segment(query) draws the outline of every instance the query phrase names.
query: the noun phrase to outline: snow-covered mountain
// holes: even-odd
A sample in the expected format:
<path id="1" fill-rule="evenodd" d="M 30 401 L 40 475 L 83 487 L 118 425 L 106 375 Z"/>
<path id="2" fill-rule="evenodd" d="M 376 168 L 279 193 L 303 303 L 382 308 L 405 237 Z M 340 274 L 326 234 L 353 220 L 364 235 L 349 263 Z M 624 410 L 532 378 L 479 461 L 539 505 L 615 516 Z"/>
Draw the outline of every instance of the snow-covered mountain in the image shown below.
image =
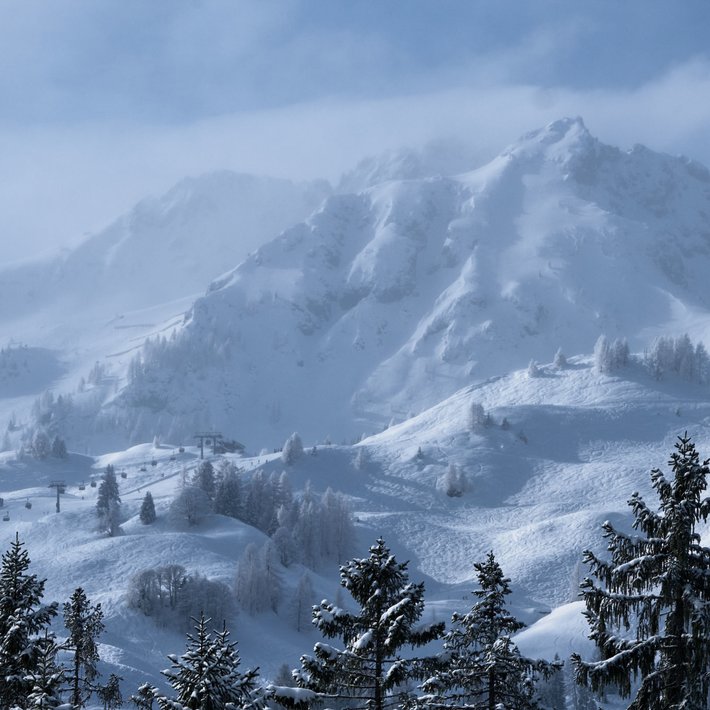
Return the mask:
<path id="1" fill-rule="evenodd" d="M 37 397 L 45 390 L 72 391 L 96 361 L 118 375 L 125 371 L 124 353 L 139 347 L 145 337 L 183 319 L 183 314 L 211 280 L 240 262 L 249 252 L 317 209 L 331 190 L 326 182 L 294 183 L 290 181 L 222 171 L 183 180 L 162 197 L 146 199 L 101 232 L 91 236 L 75 249 L 48 258 L 0 267 L 0 326 L 4 335 L 0 346 L 10 349 L 4 358 L 16 364 L 24 386 L 18 387 L 11 368 L 0 373 L 0 405 L 0 419 L 5 420 L 13 409 L 21 416 L 29 408 L 26 396 Z"/>
<path id="2" fill-rule="evenodd" d="M 568 353 L 589 352 L 598 334 L 627 337 L 633 347 L 642 348 L 658 333 L 691 330 L 694 338 L 704 338 L 710 301 L 703 277 L 710 267 L 710 174 L 698 164 L 637 147 L 627 152 L 599 143 L 579 119 L 564 119 L 525 136 L 485 167 L 456 176 L 387 181 L 354 194 L 334 194 L 306 221 L 288 229 L 210 286 L 169 342 L 154 342 L 134 364 L 127 386 L 108 400 L 99 420 L 124 430 L 125 441 L 150 439 L 155 433 L 177 440 L 190 436 L 196 427 L 216 427 L 256 448 L 277 445 L 294 429 L 313 439 L 349 437 L 376 430 L 430 406 L 467 384 L 538 360 L 549 361 L 558 346 Z"/>
<path id="3" fill-rule="evenodd" d="M 183 183 L 163 199 L 146 203 L 70 255 L 2 272 L 3 326 L 14 344 L 0 351 L 0 406 L 7 411 L 45 389 L 28 426 L 21 416 L 8 427 L 12 445 L 35 430 L 63 435 L 72 454 L 65 459 L 0 454 L 0 493 L 5 506 L 0 548 L 6 549 L 16 530 L 27 543 L 35 572 L 48 578 L 47 597 L 64 601 L 79 584 L 106 612 L 101 668 L 124 677 L 124 697 L 145 680 L 157 681 L 167 653 L 181 652 L 185 637 L 173 628 L 160 628 L 126 603 L 130 579 L 139 571 L 172 562 L 233 588 L 237 563 L 249 543 L 264 544 L 265 533 L 235 518 L 211 514 L 189 529 L 166 513 L 197 465 L 194 431 L 212 426 L 244 442 L 250 452 L 278 447 L 293 430 L 300 430 L 308 452 L 287 467 L 279 453 L 224 457 L 239 465 L 244 483 L 258 470 L 267 478 L 287 468 L 293 490 L 319 495 L 330 486 L 346 494 L 357 522 L 357 555 L 382 534 L 399 559 L 409 559 L 412 580 L 426 580 L 427 618 L 442 620 L 470 605 L 475 563 L 492 549 L 512 582 L 514 611 L 533 626 L 518 637 L 523 652 L 547 657 L 591 650 L 576 594 L 582 548 L 605 550 L 599 524 L 607 518 L 623 529 L 629 522 L 627 499 L 637 489 L 654 505 L 647 472 L 667 461 L 677 435 L 688 430 L 703 457 L 710 453 L 708 382 L 650 368 L 641 351 L 656 336 L 690 332 L 693 341 L 708 341 L 710 299 L 705 284 L 710 244 L 710 173 L 691 161 L 637 147 L 627 152 L 599 143 L 578 120 L 561 120 L 524 137 L 485 167 L 451 176 L 427 176 L 428 159 L 399 152 L 361 165 L 332 192 L 320 184 L 297 186 L 223 174 Z M 313 631 L 293 628 L 290 606 L 305 568 L 294 562 L 278 569 L 283 599 L 278 610 L 230 615 L 245 666 L 261 665 L 263 677 L 273 678 L 283 661 L 294 667 L 317 638 Z M 112 538 L 96 530 L 96 489 L 86 484 L 111 462 L 121 473 L 122 531 Z M 599 334 L 628 338 L 634 353 L 626 367 L 601 373 L 589 354 Z M 335 563 L 310 570 L 314 597 L 337 597 L 337 571 Z M 147 489 L 155 498 L 158 521 L 142 526 L 137 513 Z M 249 226 L 251 256 L 237 252 L 238 222 Z M 61 479 L 67 484 L 58 516 L 50 483 Z M 528 369 L 529 360 L 548 363 L 559 346 L 570 358 Z M 206 294 L 194 301 L 193 292 L 213 278 Z M 371 433 L 356 444 L 338 444 L 363 432 Z M 280 236 L 257 247 L 269 234 L 285 227 Z M 78 375 L 97 363 L 79 388 Z M 663 357 L 675 358 L 672 342 Z"/>

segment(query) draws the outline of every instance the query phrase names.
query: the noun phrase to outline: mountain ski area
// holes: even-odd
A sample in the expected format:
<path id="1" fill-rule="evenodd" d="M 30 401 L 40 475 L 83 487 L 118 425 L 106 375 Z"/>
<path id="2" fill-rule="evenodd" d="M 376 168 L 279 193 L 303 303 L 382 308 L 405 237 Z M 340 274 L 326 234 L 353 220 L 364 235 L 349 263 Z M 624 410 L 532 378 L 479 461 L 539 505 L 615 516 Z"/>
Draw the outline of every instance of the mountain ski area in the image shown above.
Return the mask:
<path id="1" fill-rule="evenodd" d="M 337 180 L 295 181 L 224 170 L 183 179 L 163 196 L 147 198 L 72 248 L 0 266 L 0 708 L 210 710 L 252 708 L 559 710 L 706 709 L 710 680 L 710 468 L 710 171 L 699 162 L 637 146 L 626 150 L 598 141 L 579 118 L 563 118 L 528 133 L 486 163 L 447 161 L 428 150 L 394 151 L 364 160 Z"/>

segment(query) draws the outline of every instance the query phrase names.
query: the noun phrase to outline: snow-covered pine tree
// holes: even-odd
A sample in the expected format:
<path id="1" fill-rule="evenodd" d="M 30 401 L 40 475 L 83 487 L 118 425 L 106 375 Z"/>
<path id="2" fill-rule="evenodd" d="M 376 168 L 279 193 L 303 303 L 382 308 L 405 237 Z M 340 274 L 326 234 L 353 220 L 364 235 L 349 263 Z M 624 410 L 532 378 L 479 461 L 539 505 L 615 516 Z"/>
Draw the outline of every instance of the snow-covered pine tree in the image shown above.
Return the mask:
<path id="1" fill-rule="evenodd" d="M 208 629 L 209 620 L 202 615 L 196 622 L 194 635 L 188 634 L 186 652 L 181 656 L 169 655 L 172 664 L 170 668 L 162 672 L 176 693 L 172 700 L 153 687 L 153 696 L 162 710 L 230 710 L 237 708 L 244 710 L 259 710 L 264 707 L 262 692 L 256 686 L 258 668 L 242 672 L 239 668 L 241 661 L 235 643 L 229 641 L 229 633 L 226 628 L 212 636 Z"/>
<path id="2" fill-rule="evenodd" d="M 142 502 L 139 515 L 140 521 L 145 525 L 149 525 L 156 521 L 156 514 L 154 502 L 152 495 L 149 490 L 147 491 Z"/>
<path id="3" fill-rule="evenodd" d="M 612 559 L 606 562 L 588 550 L 583 555 L 599 585 L 587 577 L 581 585 L 591 637 L 601 652 L 601 661 L 584 663 L 578 655 L 572 656 L 579 682 L 600 690 L 608 686 L 616 686 L 623 697 L 630 697 L 634 680 L 641 680 L 630 710 L 672 710 L 707 707 L 710 681 L 710 548 L 701 545 L 697 525 L 710 516 L 710 498 L 702 496 L 707 488 L 708 460 L 702 462 L 687 432 L 678 439 L 669 462 L 673 477 L 669 479 L 657 468 L 651 472 L 652 485 L 659 498 L 659 509 L 653 512 L 636 492 L 629 501 L 634 518 L 633 526 L 641 535 L 627 535 L 618 531 L 607 521 L 602 527 Z"/>
<path id="4" fill-rule="evenodd" d="M 490 708 L 514 708 L 518 710 L 528 710 L 538 707 L 535 697 L 535 682 L 538 676 L 549 677 L 559 666 L 545 661 L 523 657 L 510 637 L 525 625 L 507 611 L 505 598 L 511 593 L 509 582 L 491 551 L 484 562 L 474 564 L 480 587 L 472 593 L 479 599 L 467 614 L 453 613 L 452 627 L 444 637 L 444 649 L 436 672 L 421 685 L 425 695 L 416 701 L 420 707 L 463 708 L 474 710 L 486 710 Z"/>
<path id="5" fill-rule="evenodd" d="M 303 446 L 302 441 L 298 433 L 294 432 L 286 441 L 282 450 L 282 459 L 285 464 L 292 465 L 303 455 Z"/>
<path id="6" fill-rule="evenodd" d="M 25 676 L 31 685 L 31 689 L 27 697 L 26 708 L 33 710 L 50 710 L 64 705 L 60 695 L 65 679 L 64 670 L 57 664 L 56 657 L 58 649 L 54 636 L 45 629 L 44 636 L 38 641 L 36 662 L 34 668 Z"/>
<path id="7" fill-rule="evenodd" d="M 351 560 L 340 568 L 341 584 L 348 591 L 359 608 L 357 612 L 351 613 L 325 600 L 313 610 L 313 623 L 328 638 L 341 638 L 345 648 L 339 649 L 325 643 L 317 643 L 314 649 L 315 656 L 301 656 L 302 668 L 294 673 L 299 687 L 317 692 L 321 698 L 347 702 L 347 708 L 377 710 L 397 706 L 400 702 L 397 687 L 419 674 L 427 659 L 403 658 L 398 654 L 403 647 L 420 647 L 440 637 L 444 629 L 444 623 L 418 626 L 424 607 L 424 585 L 409 582 L 406 563 L 399 563 L 380 537 L 370 549 L 369 558 Z M 277 700 L 288 707 L 299 707 L 298 697 L 291 693 L 281 697 L 277 692 Z"/>
<path id="8" fill-rule="evenodd" d="M 72 657 L 71 667 L 67 673 L 71 689 L 71 703 L 77 707 L 82 707 L 96 688 L 94 681 L 98 675 L 96 666 L 99 656 L 96 638 L 104 631 L 103 614 L 100 604 L 92 605 L 80 586 L 73 593 L 69 601 L 63 605 L 64 624 L 69 633 L 63 648 L 71 653 Z"/>
<path id="9" fill-rule="evenodd" d="M 120 688 L 120 682 L 123 678 L 113 673 L 111 673 L 106 684 L 98 687 L 96 691 L 97 696 L 102 700 L 104 710 L 115 710 L 123 705 L 123 700 Z"/>
<path id="10" fill-rule="evenodd" d="M 567 359 L 563 352 L 559 347 L 555 354 L 553 361 L 553 367 L 558 370 L 564 369 L 567 365 Z"/>
<path id="11" fill-rule="evenodd" d="M 105 470 L 98 488 L 96 509 L 99 520 L 99 528 L 112 536 L 118 533 L 120 521 L 120 498 L 118 485 L 113 465 L 108 464 Z"/>
<path id="12" fill-rule="evenodd" d="M 39 670 L 38 663 L 43 652 L 41 632 L 45 632 L 57 612 L 57 604 L 42 605 L 45 581 L 27 573 L 30 563 L 30 558 L 16 532 L 15 540 L 3 555 L 0 565 L 0 697 L 7 708 L 17 704 L 23 704 L 34 686 L 33 677 Z"/>

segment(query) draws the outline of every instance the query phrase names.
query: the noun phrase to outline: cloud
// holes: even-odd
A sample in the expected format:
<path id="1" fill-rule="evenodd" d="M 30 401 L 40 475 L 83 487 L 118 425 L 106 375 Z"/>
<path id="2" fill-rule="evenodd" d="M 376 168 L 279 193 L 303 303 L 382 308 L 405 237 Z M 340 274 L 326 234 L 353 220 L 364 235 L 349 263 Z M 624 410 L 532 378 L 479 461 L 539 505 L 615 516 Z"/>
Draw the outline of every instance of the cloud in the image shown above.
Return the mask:
<path id="1" fill-rule="evenodd" d="M 688 0 L 681 11 L 635 0 L 578 5 L 555 0 L 523 4 L 513 0 L 446 0 L 451 12 L 443 13 L 439 2 L 335 3 L 330 0 L 154 0 L 125 0 L 115 3 L 74 0 L 49 5 L 41 0 L 0 1 L 0 209 L 0 227 L 6 258 L 57 245 L 75 243 L 87 231 L 96 231 L 145 195 L 160 193 L 185 175 L 225 168 L 297 178 L 324 177 L 335 179 L 362 157 L 403 145 L 420 146 L 430 140 L 452 138 L 465 142 L 479 163 L 492 157 L 521 134 L 565 115 L 583 115 L 591 131 L 604 141 L 626 147 L 640 141 L 657 150 L 687 154 L 709 163 L 710 65 L 705 55 L 704 19 L 710 19 L 708 3 Z"/>

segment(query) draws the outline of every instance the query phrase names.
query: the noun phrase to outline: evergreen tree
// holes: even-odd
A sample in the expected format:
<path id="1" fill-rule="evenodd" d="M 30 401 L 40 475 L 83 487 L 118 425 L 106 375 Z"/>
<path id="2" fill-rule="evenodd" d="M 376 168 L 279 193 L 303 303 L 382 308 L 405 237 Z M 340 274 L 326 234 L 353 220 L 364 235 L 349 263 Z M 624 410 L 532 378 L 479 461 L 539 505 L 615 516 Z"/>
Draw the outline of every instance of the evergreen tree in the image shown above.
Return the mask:
<path id="1" fill-rule="evenodd" d="M 216 491 L 216 484 L 214 467 L 209 460 L 204 460 L 199 464 L 192 481 L 193 485 L 203 490 L 211 500 L 214 500 Z"/>
<path id="2" fill-rule="evenodd" d="M 316 643 L 314 656 L 301 656 L 302 668 L 295 673 L 299 687 L 317 692 L 322 699 L 330 698 L 347 702 L 347 707 L 377 710 L 396 706 L 401 700 L 396 693 L 398 686 L 419 675 L 427 659 L 401 658 L 399 650 L 406 646 L 419 647 L 439 638 L 445 625 L 441 623 L 416 628 L 424 609 L 424 585 L 409 583 L 406 563 L 398 563 L 381 538 L 370 549 L 369 558 L 354 559 L 340 568 L 341 585 L 348 590 L 360 609 L 355 613 L 351 613 L 325 600 L 313 609 L 313 623 L 328 638 L 342 638 L 344 649 L 338 649 L 326 643 Z M 287 706 L 293 707 L 299 704 L 291 693 L 281 697 L 277 690 L 277 699 Z"/>
<path id="3" fill-rule="evenodd" d="M 97 687 L 96 692 L 103 704 L 104 710 L 114 710 L 123 704 L 123 700 L 120 688 L 120 683 L 121 677 L 111 673 L 108 681 L 106 685 Z"/>
<path id="4" fill-rule="evenodd" d="M 70 634 L 63 648 L 72 653 L 73 657 L 69 676 L 71 689 L 71 701 L 74 706 L 82 707 L 95 688 L 94 681 L 98 674 L 96 667 L 99 657 L 96 639 L 104 629 L 103 614 L 100 603 L 92 606 L 83 589 L 79 587 L 73 593 L 69 601 L 63 605 L 64 624 Z"/>
<path id="5" fill-rule="evenodd" d="M 189 634 L 186 652 L 180 657 L 170 655 L 171 667 L 163 672 L 176 694 L 174 699 L 170 699 L 153 688 L 153 695 L 161 710 L 232 710 L 236 708 L 256 710 L 264 706 L 260 691 L 256 687 L 258 668 L 244 672 L 239 670 L 240 660 L 235 643 L 229 642 L 229 632 L 225 629 L 213 636 L 207 629 L 209 621 L 202 614 L 196 623 L 194 636 Z"/>
<path id="6" fill-rule="evenodd" d="M 659 499 L 658 511 L 652 511 L 636 492 L 629 501 L 634 518 L 633 526 L 641 535 L 627 535 L 618 531 L 607 521 L 603 527 L 612 559 L 607 563 L 588 550 L 583 555 L 599 585 L 587 577 L 581 585 L 591 631 L 590 636 L 601 652 L 601 661 L 584 663 L 578 655 L 573 656 L 579 682 L 600 690 L 609 685 L 616 686 L 624 698 L 632 693 L 632 683 L 640 678 L 640 686 L 629 708 L 633 710 L 674 710 L 707 707 L 710 679 L 710 549 L 701 545 L 696 526 L 710 515 L 710 498 L 702 496 L 707 486 L 708 460 L 702 462 L 687 433 L 680 437 L 670 458 L 672 478 L 668 479 L 658 468 L 651 472 L 652 485 Z"/>
<path id="7" fill-rule="evenodd" d="M 27 674 L 26 679 L 31 683 L 31 689 L 27 699 L 27 708 L 34 710 L 49 710 L 63 705 L 60 695 L 61 688 L 65 680 L 64 671 L 56 662 L 58 648 L 54 637 L 46 629 L 44 635 L 37 643 L 37 657 L 35 667 Z"/>
<path id="8" fill-rule="evenodd" d="M 290 465 L 294 464 L 303 454 L 303 446 L 302 441 L 298 433 L 294 432 L 286 441 L 282 450 L 282 460 L 285 464 Z"/>
<path id="9" fill-rule="evenodd" d="M 214 509 L 217 514 L 228 516 L 238 519 L 242 519 L 243 513 L 242 486 L 235 467 L 223 470 L 216 488 L 214 503 Z"/>
<path id="10" fill-rule="evenodd" d="M 51 455 L 56 458 L 67 458 L 67 451 L 65 441 L 58 436 L 54 436 L 51 446 Z"/>
<path id="11" fill-rule="evenodd" d="M 98 489 L 96 509 L 99 522 L 100 529 L 107 532 L 111 536 L 116 535 L 119 529 L 120 517 L 120 499 L 118 485 L 113 465 L 107 465 Z"/>
<path id="12" fill-rule="evenodd" d="M 153 498 L 149 490 L 147 491 L 143 500 L 142 503 L 139 516 L 141 521 L 144 525 L 152 524 L 156 519 L 156 513 Z"/>
<path id="13" fill-rule="evenodd" d="M 474 564 L 481 588 L 473 592 L 478 600 L 467 614 L 454 613 L 452 617 L 453 626 L 444 637 L 444 651 L 439 669 L 421 686 L 427 695 L 418 702 L 423 707 L 464 708 L 475 710 L 494 709 L 500 707 L 521 710 L 539 707 L 535 699 L 535 681 L 537 675 L 550 676 L 560 665 L 523 657 L 511 639 L 512 635 L 525 626 L 507 611 L 505 598 L 510 594 L 509 579 L 504 576 L 500 566 L 491 551 L 484 562 Z"/>
<path id="14" fill-rule="evenodd" d="M 24 703 L 34 686 L 33 678 L 39 670 L 39 660 L 43 653 L 43 641 L 38 635 L 46 629 L 57 612 L 57 604 L 41 605 L 45 581 L 27 573 L 30 563 L 29 556 L 17 534 L 8 551 L 3 554 L 0 569 L 0 697 L 7 707 Z"/>

